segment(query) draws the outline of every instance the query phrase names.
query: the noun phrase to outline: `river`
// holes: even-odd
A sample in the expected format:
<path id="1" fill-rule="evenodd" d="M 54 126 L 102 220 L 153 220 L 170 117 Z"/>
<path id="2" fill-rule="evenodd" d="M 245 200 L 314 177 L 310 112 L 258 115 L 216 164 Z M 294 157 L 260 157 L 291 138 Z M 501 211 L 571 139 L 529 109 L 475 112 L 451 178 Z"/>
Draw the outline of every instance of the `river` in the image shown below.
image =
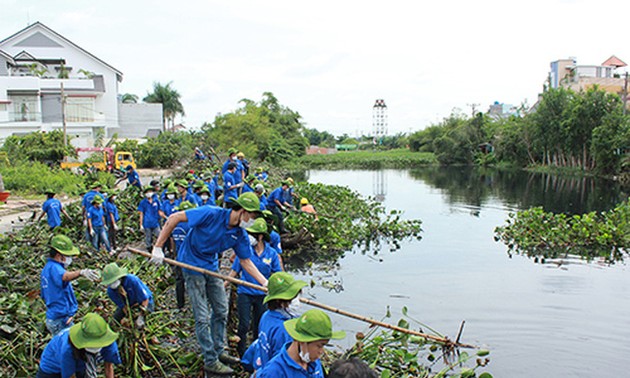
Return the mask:
<path id="1" fill-rule="evenodd" d="M 395 324 L 401 316 L 401 308 L 406 305 L 410 316 L 453 338 L 462 320 L 466 321 L 462 341 L 491 349 L 489 371 L 496 377 L 610 377 L 627 376 L 626 358 L 630 353 L 630 276 L 625 262 L 610 266 L 598 261 L 584 263 L 577 259 L 541 264 L 521 255 L 508 256 L 506 245 L 494 241 L 494 227 L 504 224 L 509 212 L 534 206 L 543 206 L 546 210 L 576 213 L 607 210 L 628 196 L 612 182 L 589 179 L 569 179 L 556 176 L 464 168 L 428 168 L 419 170 L 341 171 L 309 171 L 308 181 L 347 186 L 365 196 L 377 196 L 387 208 L 404 210 L 404 217 L 421 219 L 423 223 L 423 240 L 401 243 L 401 249 L 391 253 L 387 245 L 375 256 L 349 252 L 339 261 L 339 269 L 334 272 L 316 271 L 301 277 L 336 284 L 337 291 L 318 285 L 306 294 L 319 301 L 354 312 L 381 319 L 390 305 L 393 316 L 389 321 Z M 366 324 L 332 314 L 334 325 L 350 333 L 342 346 L 352 345 L 356 331 L 366 331 Z"/>

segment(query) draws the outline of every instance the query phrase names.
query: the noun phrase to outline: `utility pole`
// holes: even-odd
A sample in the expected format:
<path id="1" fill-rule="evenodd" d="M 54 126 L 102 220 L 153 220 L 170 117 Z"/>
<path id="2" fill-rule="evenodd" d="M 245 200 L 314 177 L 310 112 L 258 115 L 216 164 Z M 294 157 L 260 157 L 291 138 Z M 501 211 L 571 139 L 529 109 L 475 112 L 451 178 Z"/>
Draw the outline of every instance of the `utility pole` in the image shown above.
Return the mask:
<path id="1" fill-rule="evenodd" d="M 625 77 L 624 87 L 623 98 L 623 114 L 625 117 L 627 110 L 626 108 L 628 96 L 628 82 L 629 78 L 628 76 L 628 72 L 626 72 Z"/>
<path id="2" fill-rule="evenodd" d="M 61 101 L 61 115 L 63 128 L 64 144 L 64 149 L 67 149 L 67 129 L 65 113 L 65 103 L 66 101 L 63 82 L 60 83 Z M 64 160 L 65 162 L 66 158 L 64 155 Z"/>
<path id="3" fill-rule="evenodd" d="M 476 114 L 477 106 L 481 105 L 480 104 L 473 103 L 469 104 L 466 104 L 471 107 L 472 111 L 472 117 L 474 118 Z"/>

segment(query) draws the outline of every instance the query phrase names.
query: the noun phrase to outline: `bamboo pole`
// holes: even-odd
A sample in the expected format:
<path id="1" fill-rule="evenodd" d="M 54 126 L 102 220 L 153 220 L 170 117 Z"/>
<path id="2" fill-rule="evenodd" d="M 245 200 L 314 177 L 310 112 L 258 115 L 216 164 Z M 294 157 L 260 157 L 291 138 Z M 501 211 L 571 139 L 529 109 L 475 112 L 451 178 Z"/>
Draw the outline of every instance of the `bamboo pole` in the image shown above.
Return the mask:
<path id="1" fill-rule="evenodd" d="M 368 323 L 373 326 L 377 326 L 389 329 L 394 331 L 416 336 L 449 346 L 468 348 L 476 348 L 476 346 L 462 343 L 458 341 L 454 342 L 447 337 L 440 337 L 423 333 L 413 330 L 393 325 L 364 316 L 356 314 L 308 299 L 300 297 L 301 302 L 324 310 Z M 238 279 L 212 271 L 187 264 L 168 258 L 164 258 L 165 263 L 194 271 L 227 281 L 236 284 L 267 292 L 267 288 L 262 286 Z M 130 247 L 126 248 L 131 252 L 151 259 L 152 254 Z"/>

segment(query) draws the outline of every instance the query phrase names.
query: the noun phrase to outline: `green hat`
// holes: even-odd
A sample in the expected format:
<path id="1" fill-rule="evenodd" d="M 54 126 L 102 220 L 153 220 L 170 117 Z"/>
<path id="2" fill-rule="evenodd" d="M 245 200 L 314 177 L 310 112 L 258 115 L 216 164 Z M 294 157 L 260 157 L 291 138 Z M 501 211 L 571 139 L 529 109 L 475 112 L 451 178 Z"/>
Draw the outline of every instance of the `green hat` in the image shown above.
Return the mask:
<path id="1" fill-rule="evenodd" d="M 218 165 L 214 165 L 212 168 L 212 170 L 213 172 L 221 169 Z"/>
<path id="2" fill-rule="evenodd" d="M 125 268 L 121 268 L 115 263 L 111 263 L 106 265 L 101 274 L 102 280 L 102 284 L 106 286 L 110 285 L 112 283 L 120 278 L 125 276 L 128 274 L 128 270 Z"/>
<path id="3" fill-rule="evenodd" d="M 228 154 L 230 155 L 235 154 L 239 151 L 235 148 L 232 147 L 228 149 Z"/>
<path id="4" fill-rule="evenodd" d="M 143 188 L 143 193 L 145 193 L 149 191 L 154 191 L 154 187 L 150 185 L 145 185 Z"/>
<path id="5" fill-rule="evenodd" d="M 185 211 L 194 208 L 198 207 L 197 206 L 189 201 L 182 201 L 176 208 L 175 206 L 175 210 L 180 211 Z"/>
<path id="6" fill-rule="evenodd" d="M 203 180 L 196 180 L 194 184 L 193 183 L 193 188 L 197 189 L 198 188 L 202 188 L 207 186 Z"/>
<path id="7" fill-rule="evenodd" d="M 233 197 L 230 197 L 230 200 L 238 204 L 244 209 L 249 212 L 255 212 L 260 213 L 260 202 L 258 197 L 255 193 L 251 192 L 247 192 L 240 195 L 237 199 Z"/>
<path id="8" fill-rule="evenodd" d="M 180 186 L 186 188 L 188 187 L 188 182 L 184 179 L 180 179 L 175 182 L 176 186 Z"/>
<path id="9" fill-rule="evenodd" d="M 90 187 L 92 189 L 99 187 L 103 186 L 102 185 L 99 181 L 96 181 L 92 183 Z"/>
<path id="10" fill-rule="evenodd" d="M 103 197 L 99 196 L 100 195 L 95 195 L 92 200 L 91 203 L 93 203 L 102 204 L 104 201 Z"/>
<path id="11" fill-rule="evenodd" d="M 210 194 L 210 191 L 208 187 L 204 183 L 203 187 L 201 187 L 199 191 L 200 195 L 202 193 L 206 193 Z"/>
<path id="12" fill-rule="evenodd" d="M 284 180 L 280 183 L 283 185 L 285 185 L 289 187 L 293 187 L 292 186 L 291 182 L 287 180 Z"/>
<path id="13" fill-rule="evenodd" d="M 177 194 L 177 190 L 175 186 L 171 182 L 171 184 L 167 186 L 166 190 L 166 194 Z"/>
<path id="14" fill-rule="evenodd" d="M 246 177 L 245 181 L 248 182 L 255 180 L 256 180 L 256 176 L 252 174 L 250 174 Z"/>
<path id="15" fill-rule="evenodd" d="M 51 240 L 51 247 L 61 254 L 65 256 L 76 256 L 80 254 L 78 248 L 74 246 L 72 240 L 67 236 L 62 234 L 54 236 Z"/>
<path id="16" fill-rule="evenodd" d="M 292 338 L 299 342 L 310 342 L 325 339 L 340 339 L 345 338 L 346 335 L 344 331 L 338 331 L 334 332 L 332 329 L 332 323 L 328 315 L 322 311 L 317 309 L 313 309 L 307 311 L 298 318 L 288 320 L 284 322 L 284 327 Z"/>
<path id="17" fill-rule="evenodd" d="M 263 168 L 261 167 L 257 167 L 255 171 L 257 172 L 255 173 L 261 173 L 263 172 Z"/>
<path id="18" fill-rule="evenodd" d="M 188 173 L 186 176 L 187 181 L 188 180 L 192 180 L 196 178 L 195 177 L 192 173 Z"/>
<path id="19" fill-rule="evenodd" d="M 169 178 L 168 178 L 164 180 L 162 184 L 163 184 L 163 186 L 167 187 L 173 183 L 173 180 Z"/>
<path id="20" fill-rule="evenodd" d="M 55 194 L 56 192 L 56 191 L 50 188 L 48 188 L 44 190 L 43 193 L 46 194 Z"/>
<path id="21" fill-rule="evenodd" d="M 70 328 L 69 333 L 70 340 L 77 349 L 92 348 L 100 348 L 108 346 L 115 342 L 118 337 L 118 333 L 113 332 L 103 318 L 99 315 L 95 313 L 89 313 L 84 316 L 82 322 L 76 324 Z"/>
<path id="22" fill-rule="evenodd" d="M 303 287 L 307 286 L 307 282 L 300 280 L 295 280 L 291 274 L 284 272 L 276 272 L 269 277 L 267 286 L 268 292 L 264 299 L 263 303 L 267 303 L 268 301 L 277 299 L 284 300 L 290 300 L 296 297 L 297 295 Z"/>
<path id="23" fill-rule="evenodd" d="M 246 231 L 253 234 L 262 234 L 264 238 L 265 241 L 269 242 L 270 238 L 267 227 L 267 224 L 264 218 L 259 218 L 254 221 L 254 224 L 250 227 L 246 228 Z"/>

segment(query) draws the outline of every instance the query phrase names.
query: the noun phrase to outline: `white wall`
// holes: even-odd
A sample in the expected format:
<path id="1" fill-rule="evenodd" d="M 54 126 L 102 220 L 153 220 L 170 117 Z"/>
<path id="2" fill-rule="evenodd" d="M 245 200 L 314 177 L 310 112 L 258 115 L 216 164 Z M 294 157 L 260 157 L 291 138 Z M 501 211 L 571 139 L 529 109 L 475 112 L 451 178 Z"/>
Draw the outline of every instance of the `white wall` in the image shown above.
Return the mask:
<path id="1" fill-rule="evenodd" d="M 119 122 L 120 128 L 116 129 L 111 129 L 108 137 L 112 136 L 114 132 L 118 133 L 118 138 L 134 139 L 146 137 L 148 129 L 162 129 L 162 104 L 148 103 L 119 103 Z"/>

